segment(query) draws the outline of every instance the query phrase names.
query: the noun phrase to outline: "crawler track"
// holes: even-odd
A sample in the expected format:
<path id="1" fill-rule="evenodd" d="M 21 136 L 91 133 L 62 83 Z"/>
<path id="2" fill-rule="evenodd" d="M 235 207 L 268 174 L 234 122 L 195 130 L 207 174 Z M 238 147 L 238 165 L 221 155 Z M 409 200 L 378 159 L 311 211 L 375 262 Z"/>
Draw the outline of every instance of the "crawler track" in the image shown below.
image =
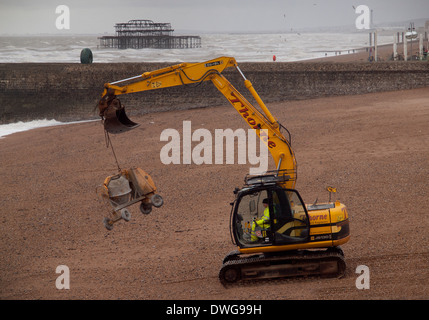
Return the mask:
<path id="1" fill-rule="evenodd" d="M 245 257 L 240 256 L 239 252 L 233 252 L 226 256 L 222 267 L 219 273 L 219 279 L 224 284 L 229 284 L 244 280 L 254 280 L 275 278 L 288 277 L 311 276 L 336 277 L 343 277 L 346 267 L 343 251 L 339 248 L 330 248 L 323 251 L 311 251 L 307 250 L 290 252 L 285 252 L 269 254 L 262 254 Z"/>

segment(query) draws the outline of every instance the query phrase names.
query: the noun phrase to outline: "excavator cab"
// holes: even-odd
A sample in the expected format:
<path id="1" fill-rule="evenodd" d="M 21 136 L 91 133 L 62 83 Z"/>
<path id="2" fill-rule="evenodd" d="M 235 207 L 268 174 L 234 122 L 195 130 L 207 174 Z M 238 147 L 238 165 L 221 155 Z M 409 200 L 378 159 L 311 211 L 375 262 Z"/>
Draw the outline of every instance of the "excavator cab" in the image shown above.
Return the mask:
<path id="1" fill-rule="evenodd" d="M 292 189 L 285 189 L 275 184 L 269 185 L 257 185 L 244 188 L 237 192 L 237 197 L 233 211 L 232 223 L 234 240 L 237 245 L 242 248 L 295 244 L 308 241 L 309 233 L 309 224 L 308 213 L 298 192 Z"/>

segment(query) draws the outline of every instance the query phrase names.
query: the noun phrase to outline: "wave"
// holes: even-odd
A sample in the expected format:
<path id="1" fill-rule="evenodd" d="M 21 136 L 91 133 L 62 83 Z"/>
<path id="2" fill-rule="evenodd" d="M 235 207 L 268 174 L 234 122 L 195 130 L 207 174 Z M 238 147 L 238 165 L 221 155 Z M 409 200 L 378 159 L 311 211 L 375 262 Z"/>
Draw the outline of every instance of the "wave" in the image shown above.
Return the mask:
<path id="1" fill-rule="evenodd" d="M 105 63 L 128 62 L 180 62 L 187 61 L 192 62 L 209 60 L 217 56 L 224 55 L 234 56 L 240 62 L 265 62 L 272 61 L 274 54 L 279 62 L 297 61 L 334 55 L 338 52 L 346 53 L 350 50 L 368 46 L 368 34 L 364 33 L 343 34 L 339 33 L 279 33 L 277 34 L 207 34 L 201 35 L 202 48 L 182 49 L 127 49 L 123 50 L 112 48 L 104 48 L 99 46 L 99 41 L 96 36 L 83 36 L 57 37 L 53 36 L 15 37 L 0 37 L 0 62 L 13 63 L 33 62 L 44 63 L 54 62 L 73 63 L 80 63 L 80 53 L 83 48 L 90 48 L 93 52 L 94 62 Z M 380 45 L 393 42 L 393 36 L 385 36 L 379 35 L 378 40 Z"/>
<path id="2" fill-rule="evenodd" d="M 77 123 L 81 123 L 95 121 L 97 120 L 88 120 L 68 122 L 61 122 L 54 119 L 50 120 L 44 119 L 42 120 L 34 120 L 26 122 L 19 121 L 19 122 L 7 124 L 0 125 L 0 139 L 1 139 L 8 135 L 19 132 L 27 131 L 38 128 L 55 126 L 72 124 Z"/>

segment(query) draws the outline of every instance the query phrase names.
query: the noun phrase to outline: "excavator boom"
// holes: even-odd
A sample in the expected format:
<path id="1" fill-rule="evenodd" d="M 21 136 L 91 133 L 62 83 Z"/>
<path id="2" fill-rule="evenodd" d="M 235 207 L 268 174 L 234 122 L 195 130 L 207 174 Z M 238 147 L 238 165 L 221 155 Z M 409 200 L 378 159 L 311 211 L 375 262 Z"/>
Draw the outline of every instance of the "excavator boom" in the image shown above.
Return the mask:
<path id="1" fill-rule="evenodd" d="M 136 128 L 138 124 L 130 120 L 126 114 L 125 109 L 116 97 L 120 95 L 165 88 L 182 85 L 196 84 L 210 80 L 214 85 L 227 99 L 251 128 L 256 130 L 258 135 L 266 145 L 274 160 L 278 171 L 283 173 L 286 177 L 285 182 L 285 187 L 294 188 L 296 179 L 296 160 L 290 145 L 290 137 L 287 139 L 281 131 L 283 127 L 271 113 L 258 95 L 251 82 L 246 78 L 239 68 L 235 59 L 231 57 L 221 57 L 201 63 L 184 63 L 150 72 L 146 72 L 141 75 L 105 84 L 103 93 L 98 105 L 100 115 L 104 121 L 104 127 L 107 132 L 117 134 Z M 246 87 L 259 105 L 260 110 L 253 106 L 220 72 L 230 67 L 235 67 L 243 78 Z M 118 84 L 129 83 L 122 86 Z"/>
<path id="2" fill-rule="evenodd" d="M 213 73 L 222 73 L 225 68 L 238 66 L 234 58 L 226 57 L 221 57 L 213 60 L 200 63 L 183 63 L 150 72 L 146 72 L 140 75 L 105 84 L 104 89 L 103 96 L 107 95 L 119 95 L 152 90 L 188 84 L 199 83 L 199 82 L 208 80 L 207 76 Z M 127 82 L 132 81 L 133 82 L 123 86 L 118 86 L 118 84 Z"/>

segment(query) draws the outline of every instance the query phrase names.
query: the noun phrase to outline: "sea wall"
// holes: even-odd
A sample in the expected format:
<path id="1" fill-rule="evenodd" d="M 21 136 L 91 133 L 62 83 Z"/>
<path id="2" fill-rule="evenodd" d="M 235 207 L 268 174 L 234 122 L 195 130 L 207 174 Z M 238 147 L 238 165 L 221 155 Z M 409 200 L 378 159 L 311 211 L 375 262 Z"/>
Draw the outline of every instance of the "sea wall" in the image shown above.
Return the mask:
<path id="1" fill-rule="evenodd" d="M 102 93 L 104 83 L 126 78 L 171 65 L 155 63 L 120 63 L 110 64 L 96 63 L 87 65 L 66 63 L 34 63 L 12 64 L 0 64 L 0 124 L 44 118 L 65 121 L 97 118 L 96 104 Z M 362 94 L 366 93 L 418 88 L 429 86 L 429 64 L 421 62 L 340 63 L 309 62 L 297 63 L 272 63 L 241 63 L 240 68 L 266 103 L 290 100 L 305 99 L 330 96 Z M 226 100 L 211 83 L 207 82 L 197 86 L 192 85 L 169 88 L 121 96 L 121 100 L 130 115 L 172 110 L 228 105 Z M 252 102 L 240 76 L 235 69 L 226 69 L 223 73 L 228 80 Z"/>

